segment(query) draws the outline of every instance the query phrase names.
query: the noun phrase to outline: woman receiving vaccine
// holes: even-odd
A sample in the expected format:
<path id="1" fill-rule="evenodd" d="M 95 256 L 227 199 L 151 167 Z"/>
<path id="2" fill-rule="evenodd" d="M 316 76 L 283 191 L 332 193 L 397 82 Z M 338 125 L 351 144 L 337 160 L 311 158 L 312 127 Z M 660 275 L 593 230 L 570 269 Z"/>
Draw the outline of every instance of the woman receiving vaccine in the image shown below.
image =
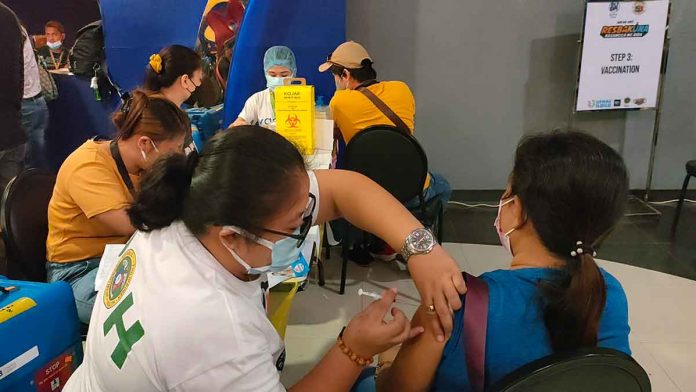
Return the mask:
<path id="1" fill-rule="evenodd" d="M 231 126 L 248 125 L 258 125 L 275 131 L 274 91 L 276 87 L 284 85 L 284 79 L 295 77 L 297 70 L 295 56 L 291 49 L 285 46 L 273 46 L 266 51 L 264 57 L 264 72 L 267 83 L 267 88 L 251 96 L 246 102 L 243 109 Z"/>

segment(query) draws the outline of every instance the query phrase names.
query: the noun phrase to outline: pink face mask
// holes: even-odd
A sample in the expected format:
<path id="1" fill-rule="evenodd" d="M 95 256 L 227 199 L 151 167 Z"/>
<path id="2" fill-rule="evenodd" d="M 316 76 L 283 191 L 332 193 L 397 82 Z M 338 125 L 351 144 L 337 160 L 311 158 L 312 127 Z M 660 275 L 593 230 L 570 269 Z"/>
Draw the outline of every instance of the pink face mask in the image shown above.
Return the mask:
<path id="1" fill-rule="evenodd" d="M 494 225 L 499 236 L 500 243 L 505 247 L 510 254 L 514 256 L 511 248 L 509 235 L 517 229 L 515 227 L 507 232 L 503 233 L 500 224 L 500 216 L 502 207 L 508 204 L 514 200 L 511 198 L 506 201 L 501 200 L 498 207 L 498 211 L 497 216 L 495 220 Z"/>

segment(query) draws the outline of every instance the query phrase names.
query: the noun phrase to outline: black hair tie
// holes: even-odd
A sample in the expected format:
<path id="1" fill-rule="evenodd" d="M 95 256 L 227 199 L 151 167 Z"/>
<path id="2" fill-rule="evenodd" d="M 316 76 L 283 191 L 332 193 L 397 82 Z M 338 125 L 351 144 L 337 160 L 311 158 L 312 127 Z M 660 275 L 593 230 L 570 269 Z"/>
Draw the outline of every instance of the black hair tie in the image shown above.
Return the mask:
<path id="1" fill-rule="evenodd" d="M 200 159 L 200 156 L 196 150 L 195 150 L 191 152 L 190 152 L 188 156 L 187 155 L 186 172 L 188 177 L 192 179 L 196 167 Z"/>
<path id="2" fill-rule="evenodd" d="M 122 95 L 122 102 L 121 111 L 123 114 L 127 114 L 130 110 L 133 98 L 131 94 L 127 92 Z"/>
<path id="3" fill-rule="evenodd" d="M 592 257 L 596 257 L 596 252 L 593 247 L 585 245 L 582 241 L 577 241 L 576 244 L 576 248 L 569 253 L 573 257 L 577 257 L 582 255 L 583 254 L 588 254 L 592 256 Z"/>

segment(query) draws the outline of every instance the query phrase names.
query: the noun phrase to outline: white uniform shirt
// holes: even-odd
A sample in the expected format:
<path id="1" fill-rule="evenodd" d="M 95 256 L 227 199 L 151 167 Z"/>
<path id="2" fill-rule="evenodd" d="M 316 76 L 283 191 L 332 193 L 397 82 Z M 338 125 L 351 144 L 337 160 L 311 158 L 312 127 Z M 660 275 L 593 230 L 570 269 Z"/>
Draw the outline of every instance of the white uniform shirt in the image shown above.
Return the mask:
<path id="1" fill-rule="evenodd" d="M 238 116 L 251 125 L 258 125 L 272 130 L 276 130 L 276 118 L 272 103 L 271 102 L 271 92 L 268 88 L 252 95 L 246 102 L 244 107 Z"/>
<path id="2" fill-rule="evenodd" d="M 24 86 L 23 97 L 24 99 L 31 98 L 42 92 L 40 81 L 38 67 L 33 48 L 30 41 L 32 38 L 28 36 L 26 31 L 22 26 L 22 32 L 26 37 L 24 42 L 23 51 L 24 75 Z"/>
<path id="3" fill-rule="evenodd" d="M 286 357 L 283 342 L 268 319 L 262 304 L 262 292 L 259 281 L 243 282 L 223 268 L 180 220 L 166 228 L 149 233 L 137 232 L 127 245 L 105 286 L 98 294 L 91 318 L 84 361 L 65 386 L 64 392 L 85 391 L 212 391 L 286 391 L 278 378 Z M 314 173 L 310 172 L 310 192 L 316 196 L 315 221 L 319 208 L 318 184 Z"/>

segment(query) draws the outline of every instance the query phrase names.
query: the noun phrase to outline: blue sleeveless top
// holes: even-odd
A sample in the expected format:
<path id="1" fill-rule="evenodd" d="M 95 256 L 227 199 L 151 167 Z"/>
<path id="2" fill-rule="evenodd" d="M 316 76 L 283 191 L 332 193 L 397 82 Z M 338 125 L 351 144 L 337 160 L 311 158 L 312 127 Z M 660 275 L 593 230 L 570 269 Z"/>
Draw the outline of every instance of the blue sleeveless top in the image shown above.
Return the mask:
<path id="1" fill-rule="evenodd" d="M 532 268 L 515 270 L 497 270 L 480 276 L 489 286 L 489 303 L 485 366 L 485 380 L 487 388 L 509 373 L 528 363 L 553 353 L 544 321 L 537 285 L 538 281 L 552 279 L 555 270 L 547 268 Z M 623 288 L 616 278 L 601 269 L 606 285 L 606 304 L 599 326 L 598 345 L 631 354 L 628 341 L 629 330 L 627 301 Z M 445 347 L 432 387 L 432 391 L 470 391 L 463 344 L 463 319 L 464 307 L 455 313 L 454 328 L 452 335 Z"/>

